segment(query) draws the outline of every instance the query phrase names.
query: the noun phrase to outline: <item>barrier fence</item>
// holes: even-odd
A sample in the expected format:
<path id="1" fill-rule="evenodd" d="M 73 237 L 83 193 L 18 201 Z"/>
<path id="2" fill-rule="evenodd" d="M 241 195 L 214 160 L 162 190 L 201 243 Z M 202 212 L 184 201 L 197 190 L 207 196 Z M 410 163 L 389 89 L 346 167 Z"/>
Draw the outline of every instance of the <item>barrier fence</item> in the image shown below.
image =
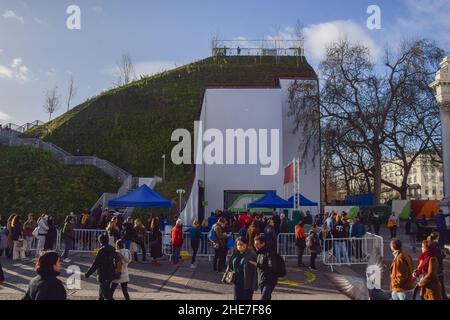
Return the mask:
<path id="1" fill-rule="evenodd" d="M 322 260 L 323 264 L 331 267 L 344 265 L 367 264 L 370 255 L 376 250 L 383 256 L 383 237 L 367 233 L 363 238 L 328 238 L 322 241 Z M 100 247 L 98 241 L 98 237 L 102 234 L 107 234 L 106 230 L 74 229 L 75 235 L 73 245 L 70 249 L 71 252 L 80 253 L 91 253 Z M 285 258 L 290 258 L 297 257 L 297 247 L 295 244 L 295 233 L 284 233 L 277 236 L 277 249 L 279 254 Z M 210 259 L 214 257 L 214 249 L 208 237 L 208 233 L 202 233 L 200 240 L 197 256 Z M 181 255 L 185 257 L 191 255 L 193 251 L 192 244 L 190 239 L 189 232 L 183 232 L 183 243 L 181 249 Z M 172 248 L 169 233 L 163 233 L 162 242 L 162 254 L 170 258 L 172 254 Z M 65 248 L 65 242 L 62 236 L 61 230 L 57 230 L 57 236 L 54 250 L 63 252 Z M 147 255 L 150 255 L 149 240 L 149 232 L 147 232 L 147 237 L 145 237 L 145 246 Z M 35 252 L 37 244 L 37 240 L 33 239 L 30 250 Z M 305 247 L 304 256 L 310 255 L 309 250 Z M 239 235 L 234 233 L 232 236 L 234 241 Z M 141 248 L 138 245 L 138 253 L 142 254 Z"/>

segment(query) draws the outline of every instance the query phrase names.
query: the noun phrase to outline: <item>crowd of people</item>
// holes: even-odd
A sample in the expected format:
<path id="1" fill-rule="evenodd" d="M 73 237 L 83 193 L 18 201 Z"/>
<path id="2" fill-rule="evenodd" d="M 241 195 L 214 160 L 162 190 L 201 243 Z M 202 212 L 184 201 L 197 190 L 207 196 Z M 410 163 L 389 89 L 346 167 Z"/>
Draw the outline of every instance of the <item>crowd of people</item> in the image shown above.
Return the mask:
<path id="1" fill-rule="evenodd" d="M 181 218 L 177 220 L 170 234 L 171 258 L 174 265 L 181 266 L 181 250 L 185 241 L 190 241 L 191 255 L 190 268 L 196 268 L 197 253 L 207 251 L 208 245 L 214 250 L 213 271 L 222 275 L 222 281 L 233 285 L 234 300 L 251 300 L 255 291 L 260 288 L 262 300 L 270 300 L 275 287 L 284 267 L 279 254 L 278 235 L 294 233 L 293 243 L 285 243 L 280 247 L 294 245 L 297 253 L 297 265 L 304 268 L 303 256 L 306 250 L 310 252 L 309 269 L 317 272 L 316 259 L 322 252 L 332 252 L 337 263 L 348 264 L 354 259 L 363 259 L 361 242 L 356 240 L 365 237 L 367 227 L 378 233 L 382 223 L 379 216 L 373 214 L 370 220 L 364 219 L 361 212 L 351 220 L 346 212 L 339 214 L 333 211 L 312 216 L 309 212 L 300 214 L 300 219 L 294 228 L 285 214 L 274 211 L 271 216 L 246 212 L 238 214 L 218 210 L 202 221 L 195 220 L 190 227 L 184 227 Z M 154 265 L 159 265 L 157 259 L 163 256 L 162 250 L 164 222 L 157 218 L 150 218 L 145 226 L 140 219 L 123 219 L 121 214 L 111 213 L 99 206 L 91 213 L 85 209 L 78 217 L 72 214 L 66 217 L 62 231 L 62 239 L 65 245 L 62 255 L 54 251 L 56 236 L 56 227 L 53 217 L 43 214 L 37 220 L 31 213 L 23 224 L 18 214 L 12 214 L 6 222 L 7 247 L 0 253 L 13 260 L 31 258 L 31 242 L 36 241 L 37 275 L 30 283 L 25 299 L 65 299 L 66 293 L 61 290 L 61 282 L 56 278 L 59 273 L 61 261 L 70 262 L 69 253 L 74 244 L 75 229 L 99 229 L 107 231 L 98 238 L 100 248 L 96 251 L 95 259 L 91 267 L 85 274 L 87 278 L 97 271 L 99 287 L 99 299 L 111 300 L 116 289 L 120 285 L 125 299 L 129 299 L 128 284 L 130 280 L 128 266 L 133 260 L 139 261 L 138 252 L 142 252 L 142 261 L 146 261 L 148 251 Z M 441 238 L 440 232 L 433 232 L 422 244 L 422 251 L 418 260 L 418 267 L 414 270 L 412 259 L 405 251 L 397 235 L 399 225 L 399 218 L 394 211 L 388 218 L 386 224 L 392 238 L 391 247 L 394 257 L 390 272 L 392 299 L 396 300 L 411 299 L 415 290 L 420 290 L 420 297 L 424 300 L 446 299 L 443 268 L 445 238 Z M 416 251 L 417 237 L 423 222 L 410 217 L 405 226 L 405 233 L 408 237 L 412 250 Z M 0 266 L 0 282 L 5 280 Z M 367 226 L 368 220 L 373 225 Z"/>

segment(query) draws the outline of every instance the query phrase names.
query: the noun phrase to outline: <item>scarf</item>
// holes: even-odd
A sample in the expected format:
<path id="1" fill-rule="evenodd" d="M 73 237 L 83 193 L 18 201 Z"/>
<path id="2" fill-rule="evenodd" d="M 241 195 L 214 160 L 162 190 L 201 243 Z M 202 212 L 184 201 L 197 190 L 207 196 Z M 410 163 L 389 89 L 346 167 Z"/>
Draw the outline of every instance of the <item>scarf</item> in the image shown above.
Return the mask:
<path id="1" fill-rule="evenodd" d="M 423 272 L 427 272 L 430 259 L 434 256 L 432 250 L 428 249 L 428 250 L 422 253 L 418 258 L 419 266 L 417 270 L 417 276 L 421 275 Z"/>

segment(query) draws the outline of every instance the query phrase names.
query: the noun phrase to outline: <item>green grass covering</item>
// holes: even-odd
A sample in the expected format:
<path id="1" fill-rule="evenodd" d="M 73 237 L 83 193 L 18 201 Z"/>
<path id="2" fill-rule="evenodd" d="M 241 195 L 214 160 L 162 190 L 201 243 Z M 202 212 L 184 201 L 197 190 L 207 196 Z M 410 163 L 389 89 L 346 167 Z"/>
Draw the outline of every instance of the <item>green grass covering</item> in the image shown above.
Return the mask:
<path id="1" fill-rule="evenodd" d="M 136 176 L 144 177 L 157 175 L 162 176 L 162 154 L 166 154 L 166 182 L 155 189 L 170 200 L 177 197 L 175 190 L 181 187 L 187 187 L 186 183 L 192 171 L 192 165 L 176 166 L 170 162 L 170 152 L 175 143 L 170 141 L 171 133 L 178 128 L 187 128 L 192 134 L 194 122 L 199 118 L 203 92 L 208 85 L 275 85 L 277 77 L 316 77 L 315 73 L 305 60 L 301 61 L 295 57 L 281 57 L 277 65 L 274 57 L 263 57 L 262 64 L 259 57 L 227 57 L 218 59 L 210 58 L 193 63 L 134 82 L 128 85 L 105 92 L 89 100 L 45 125 L 29 133 L 29 136 L 41 135 L 45 141 L 52 142 L 73 154 L 78 148 L 83 155 L 94 155 L 108 160 Z"/>
<path id="2" fill-rule="evenodd" d="M 65 216 L 72 211 L 77 213 L 81 210 L 94 204 L 103 192 L 116 192 L 121 185 L 97 168 L 90 166 L 68 166 L 60 164 L 54 160 L 51 154 L 41 150 L 28 147 L 6 147 L 0 145 L 0 214 L 4 220 L 14 211 L 25 217 L 30 211 L 36 214 L 46 212 L 56 217 L 57 221 L 61 224 Z"/>

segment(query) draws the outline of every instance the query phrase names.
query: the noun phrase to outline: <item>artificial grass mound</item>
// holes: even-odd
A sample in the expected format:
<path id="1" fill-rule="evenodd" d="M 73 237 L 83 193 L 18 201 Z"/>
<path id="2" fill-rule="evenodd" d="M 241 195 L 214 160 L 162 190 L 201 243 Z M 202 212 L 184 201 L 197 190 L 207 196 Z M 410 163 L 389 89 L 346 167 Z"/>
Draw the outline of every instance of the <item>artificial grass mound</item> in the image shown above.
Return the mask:
<path id="1" fill-rule="evenodd" d="M 4 221 L 13 212 L 19 213 L 24 219 L 28 213 L 32 212 L 36 215 L 46 212 L 55 217 L 61 226 L 65 217 L 72 211 L 76 213 L 86 208 L 90 208 L 104 192 L 117 192 L 120 184 L 96 167 L 90 166 L 70 166 L 59 164 L 50 153 L 29 147 L 8 147 L 0 145 L 0 203 L 0 214 Z"/>
<path id="2" fill-rule="evenodd" d="M 106 159 L 136 176 L 146 177 L 155 175 L 162 176 L 162 155 L 167 154 L 166 182 L 157 186 L 157 190 L 170 199 L 176 198 L 176 188 L 185 187 L 192 172 L 192 165 L 174 166 L 170 160 L 170 152 L 175 143 L 170 140 L 173 129 L 186 128 L 193 134 L 194 121 L 198 120 L 204 91 L 209 86 L 275 86 L 279 77 L 291 78 L 295 77 L 316 78 L 316 74 L 304 58 L 292 57 L 278 57 L 278 64 L 273 57 L 241 57 L 231 57 L 209 58 L 149 77 L 103 93 L 87 101 L 48 123 L 28 133 L 29 137 L 39 135 L 45 140 L 53 143 L 74 154 L 78 149 L 81 155 L 93 155 Z"/>

